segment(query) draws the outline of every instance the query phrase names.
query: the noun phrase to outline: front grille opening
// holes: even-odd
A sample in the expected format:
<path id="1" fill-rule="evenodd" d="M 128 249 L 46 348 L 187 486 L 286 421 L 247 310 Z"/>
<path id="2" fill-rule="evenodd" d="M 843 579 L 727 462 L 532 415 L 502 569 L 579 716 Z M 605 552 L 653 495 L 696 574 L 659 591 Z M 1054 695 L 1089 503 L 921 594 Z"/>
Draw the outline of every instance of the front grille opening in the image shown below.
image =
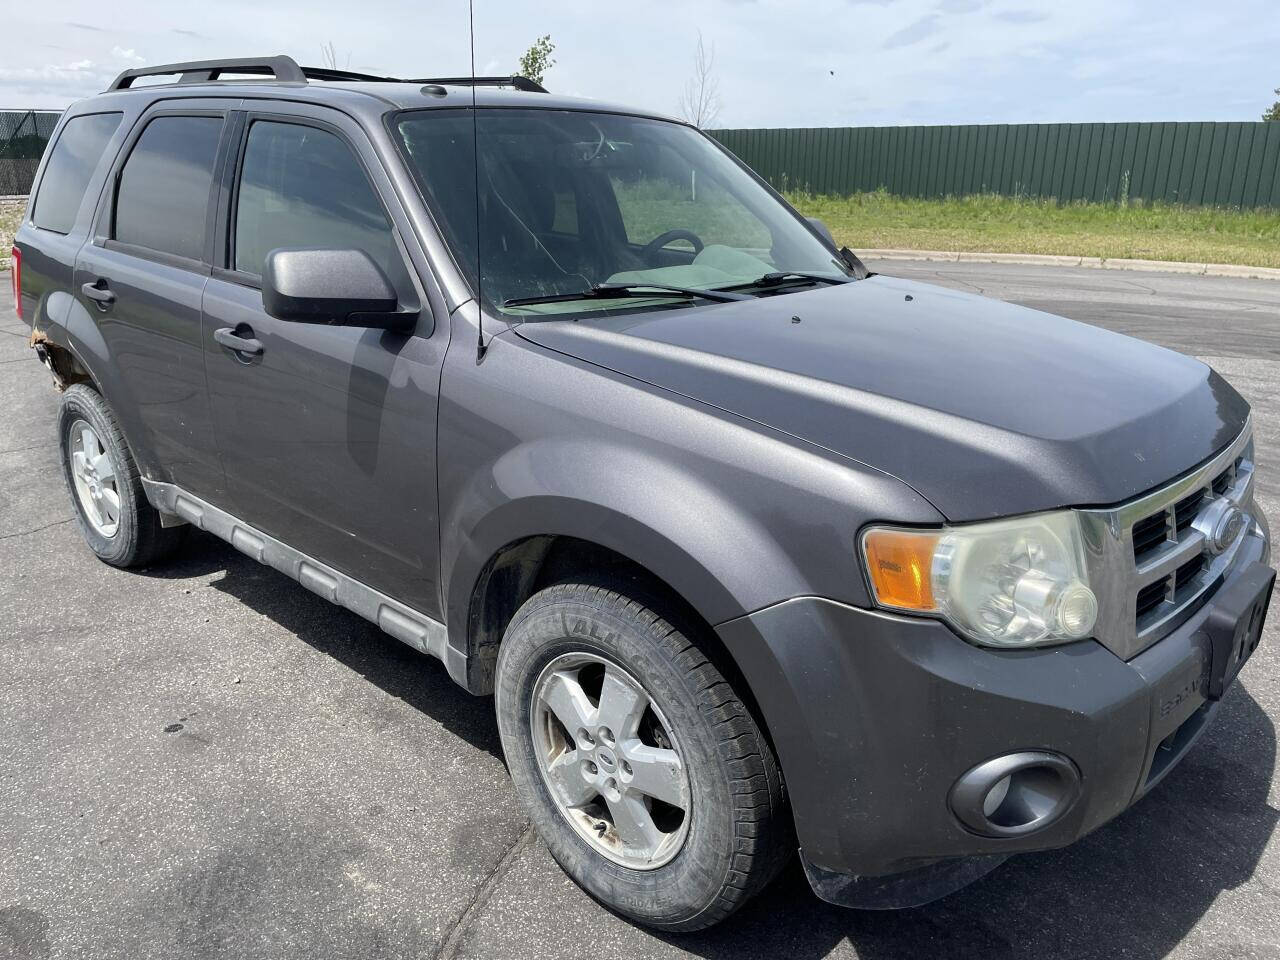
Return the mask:
<path id="1" fill-rule="evenodd" d="M 1220 473 L 1212 482 L 1211 487 L 1214 495 L 1218 497 L 1223 496 L 1230 488 L 1232 484 L 1234 468 L 1230 467 Z"/>
<path id="2" fill-rule="evenodd" d="M 1138 593 L 1136 599 L 1136 618 L 1139 622 L 1159 606 L 1165 598 L 1170 577 L 1166 576 L 1142 588 Z"/>
<path id="3" fill-rule="evenodd" d="M 1204 554 L 1199 554 L 1177 568 L 1175 572 L 1175 602 L 1180 602 L 1197 590 L 1199 586 L 1199 578 L 1208 563 Z"/>
<path id="4" fill-rule="evenodd" d="M 1146 556 L 1157 550 L 1166 539 L 1166 514 L 1163 510 L 1136 523 L 1132 530 L 1133 545 L 1135 560 L 1139 562 Z"/>
<path id="5" fill-rule="evenodd" d="M 1155 752 L 1143 790 L 1149 789 L 1171 769 L 1195 740 L 1207 722 L 1211 713 L 1212 703 L 1205 702 L 1183 722 L 1161 741 Z"/>
<path id="6" fill-rule="evenodd" d="M 1174 509 L 1176 530 L 1180 534 L 1193 522 L 1207 494 L 1207 490 L 1202 488 L 1192 493 L 1176 503 Z"/>

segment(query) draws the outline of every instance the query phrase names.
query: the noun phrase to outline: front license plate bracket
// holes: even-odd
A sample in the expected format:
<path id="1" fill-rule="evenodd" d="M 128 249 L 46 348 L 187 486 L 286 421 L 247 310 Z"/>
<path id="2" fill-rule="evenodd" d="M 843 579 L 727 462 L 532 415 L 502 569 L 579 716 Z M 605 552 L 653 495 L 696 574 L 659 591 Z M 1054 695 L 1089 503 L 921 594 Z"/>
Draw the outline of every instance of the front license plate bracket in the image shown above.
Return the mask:
<path id="1" fill-rule="evenodd" d="M 1229 581 L 1214 598 L 1203 628 L 1209 640 L 1210 661 L 1206 695 L 1210 701 L 1220 700 L 1260 641 L 1277 573 L 1265 564 L 1255 562 Z"/>

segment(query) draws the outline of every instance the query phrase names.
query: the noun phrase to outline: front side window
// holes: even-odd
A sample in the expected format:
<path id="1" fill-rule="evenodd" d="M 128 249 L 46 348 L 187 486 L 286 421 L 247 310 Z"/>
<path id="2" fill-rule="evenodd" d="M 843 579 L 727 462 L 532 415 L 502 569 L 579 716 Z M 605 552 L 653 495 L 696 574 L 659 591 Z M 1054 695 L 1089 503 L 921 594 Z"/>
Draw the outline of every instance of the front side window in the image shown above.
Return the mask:
<path id="1" fill-rule="evenodd" d="M 261 276 L 267 254 L 274 249 L 303 247 L 364 250 L 394 281 L 403 270 L 391 223 L 364 171 L 349 146 L 335 134 L 313 126 L 258 120 L 249 129 L 236 203 L 233 257 L 236 270 Z"/>
<path id="2" fill-rule="evenodd" d="M 223 122 L 220 117 L 192 116 L 161 116 L 150 120 L 122 168 L 117 194 L 113 238 L 121 242 L 193 260 L 203 258 L 206 224 L 215 159 Z"/>
<path id="3" fill-rule="evenodd" d="M 394 125 L 403 154 L 466 276 L 489 308 L 521 319 L 687 305 L 689 301 L 646 300 L 633 289 L 625 300 L 573 296 L 600 286 L 674 286 L 704 292 L 741 288 L 778 274 L 806 273 L 819 282 L 844 282 L 851 273 L 804 223 L 706 137 L 683 124 L 645 118 L 579 111 L 485 108 L 474 115 L 469 110 L 433 109 L 400 113 Z M 781 291 L 775 280 L 760 287 L 759 295 Z"/>
<path id="4" fill-rule="evenodd" d="M 108 142 L 121 122 L 122 114 L 117 112 L 79 116 L 67 121 L 53 148 L 35 200 L 32 219 L 37 227 L 65 234 L 72 229 L 90 179 L 102 157 Z"/>

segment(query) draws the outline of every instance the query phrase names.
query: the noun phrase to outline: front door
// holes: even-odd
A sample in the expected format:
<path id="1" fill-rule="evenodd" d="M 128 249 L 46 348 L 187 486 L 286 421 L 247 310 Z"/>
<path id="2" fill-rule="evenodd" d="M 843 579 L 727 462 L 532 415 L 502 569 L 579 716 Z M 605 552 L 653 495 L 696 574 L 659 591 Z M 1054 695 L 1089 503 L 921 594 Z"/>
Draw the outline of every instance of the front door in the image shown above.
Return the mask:
<path id="1" fill-rule="evenodd" d="M 269 535 L 431 616 L 439 616 L 435 441 L 436 405 L 448 324 L 434 324 L 428 301 L 405 256 L 406 222 L 360 128 L 347 118 L 322 108 L 298 105 L 246 113 L 242 119 L 237 161 L 229 168 L 222 269 L 215 269 L 203 296 L 206 363 L 217 438 L 230 494 L 230 512 Z M 264 313 L 260 285 L 265 257 L 273 248 L 306 247 L 364 249 L 395 284 L 402 305 L 420 307 L 420 320 L 414 333 L 280 321 Z M 252 353 L 234 349 L 218 341 L 227 331 L 257 344 Z"/>

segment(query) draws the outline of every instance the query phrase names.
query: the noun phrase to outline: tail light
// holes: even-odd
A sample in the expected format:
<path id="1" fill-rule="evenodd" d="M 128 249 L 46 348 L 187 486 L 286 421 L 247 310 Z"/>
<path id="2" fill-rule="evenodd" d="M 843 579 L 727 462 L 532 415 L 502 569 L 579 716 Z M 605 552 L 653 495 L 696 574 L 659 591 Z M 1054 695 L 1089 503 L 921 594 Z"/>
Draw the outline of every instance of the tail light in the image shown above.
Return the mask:
<path id="1" fill-rule="evenodd" d="M 21 296 L 21 250 L 14 245 L 11 250 L 11 274 L 15 311 L 19 320 L 23 320 Z"/>

